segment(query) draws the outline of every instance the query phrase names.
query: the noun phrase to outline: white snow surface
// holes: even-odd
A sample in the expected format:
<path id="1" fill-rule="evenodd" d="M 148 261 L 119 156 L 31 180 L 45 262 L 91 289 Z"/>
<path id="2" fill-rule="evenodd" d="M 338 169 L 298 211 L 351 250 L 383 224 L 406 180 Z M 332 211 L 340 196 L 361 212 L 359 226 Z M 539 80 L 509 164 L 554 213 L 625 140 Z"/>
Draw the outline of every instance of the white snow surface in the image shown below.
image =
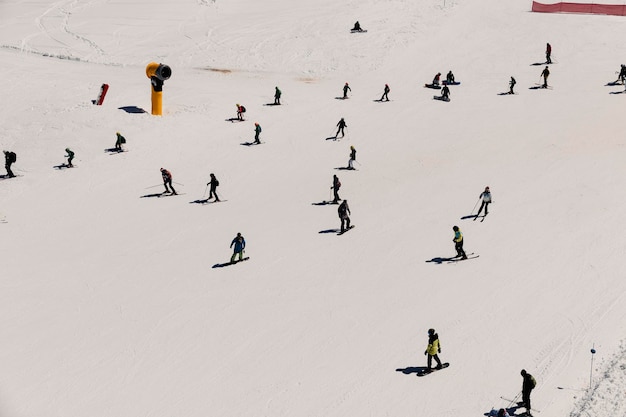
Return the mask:
<path id="1" fill-rule="evenodd" d="M 351 0 L 347 1 L 227 0 L 8 0 L 0 1 L 0 58 L 4 64 L 0 86 L 0 147 L 17 152 L 16 178 L 0 181 L 0 233 L 0 417 L 78 416 L 483 416 L 520 392 L 522 367 L 537 378 L 532 404 L 545 416 L 603 416 L 624 414 L 626 313 L 624 276 L 626 176 L 622 86 L 606 86 L 626 59 L 625 20 L 621 17 L 530 13 L 530 0 Z M 170 65 L 173 75 L 164 85 L 162 117 L 150 115 L 150 83 L 144 68 L 152 61 Z M 329 198 L 333 173 L 339 176 L 357 228 L 339 237 L 336 205 L 315 205 Z M 447 370 L 417 378 L 415 368 L 424 366 L 428 327 L 439 331 Z M 439 92 L 422 86 L 450 69 L 459 81 L 448 103 L 432 100 Z M 452 225 L 464 231 L 466 250 L 481 256 L 461 263 L 433 262 L 454 255 Z M 249 262 L 213 269 L 230 258 L 229 244 L 238 231 L 246 237 Z M 485 185 L 490 185 L 494 201 L 484 222 L 467 218 Z M 140 198 L 162 191 L 160 167 L 171 170 L 179 197 Z M 211 172 L 217 175 L 222 204 L 199 205 Z M 541 80 L 546 41 L 554 47 L 549 89 L 529 89 Z M 118 130 L 128 139 L 126 154 L 107 154 Z M 76 151 L 75 169 L 59 171 L 66 146 Z M 357 149 L 357 171 L 335 170 L 346 165 L 351 144 Z M 237 102 L 248 108 L 246 122 L 230 123 Z M 262 125 L 261 146 L 240 146 L 253 138 L 254 121 Z M 103 106 L 91 105 L 102 83 L 111 84 Z M 342 116 L 348 124 L 346 137 L 330 141 Z M 283 106 L 271 106 L 275 85 L 283 90 Z M 385 82 L 391 86 L 390 103 L 378 103 Z M 511 75 L 517 79 L 517 95 L 504 95 Z M 353 88 L 349 100 L 337 100 L 345 81 Z M 349 33 L 357 19 L 368 33 Z M 130 113 L 121 109 L 134 106 L 148 113 Z"/>

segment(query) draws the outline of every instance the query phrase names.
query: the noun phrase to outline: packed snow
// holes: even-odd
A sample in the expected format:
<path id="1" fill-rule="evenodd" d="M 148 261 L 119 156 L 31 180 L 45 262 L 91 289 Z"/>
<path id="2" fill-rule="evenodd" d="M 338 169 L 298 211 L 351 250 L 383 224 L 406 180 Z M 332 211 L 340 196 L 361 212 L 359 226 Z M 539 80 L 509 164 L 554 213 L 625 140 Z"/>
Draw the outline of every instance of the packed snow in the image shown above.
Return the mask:
<path id="1" fill-rule="evenodd" d="M 505 406 L 518 415 L 524 410 L 508 403 L 521 391 L 521 368 L 537 378 L 532 405 L 544 416 L 621 416 L 626 408 L 625 352 L 626 311 L 623 266 L 626 193 L 623 84 L 611 85 L 626 57 L 624 17 L 530 13 L 531 1 L 384 0 L 292 2 L 285 0 L 133 0 L 0 1 L 0 57 L 4 63 L 0 107 L 0 147 L 17 153 L 16 178 L 0 180 L 0 338 L 0 417 L 67 416 L 481 416 Z M 173 74 L 163 87 L 163 116 L 151 116 L 151 86 L 145 70 L 150 61 L 169 65 Z M 419 379 L 429 327 L 438 331 L 448 368 Z M 354 229 L 338 237 L 337 205 L 329 204 L 333 174 L 341 179 L 340 197 L 348 200 Z M 433 100 L 441 91 L 422 87 L 452 69 L 460 85 L 451 87 L 450 103 Z M 247 262 L 220 267 L 233 255 L 229 245 L 239 231 L 245 237 Z M 463 230 L 466 252 L 480 257 L 454 263 L 453 225 Z M 210 172 L 218 177 L 221 203 L 204 204 Z M 484 186 L 490 186 L 493 198 L 487 217 L 474 218 Z M 547 41 L 553 46 L 548 89 L 539 88 Z M 161 167 L 171 171 L 178 196 L 162 197 Z M 92 105 L 103 82 L 111 86 L 102 106 Z M 262 125 L 261 146 L 241 146 L 254 139 L 254 122 Z M 111 152 L 118 131 L 127 139 L 124 153 Z M 75 152 L 74 169 L 61 169 L 68 146 Z M 356 171 L 346 170 L 351 145 L 357 149 Z M 237 102 L 247 107 L 245 122 L 234 121 Z M 347 122 L 346 136 L 334 138 L 341 117 Z M 276 85 L 282 90 L 281 106 L 271 106 Z M 505 95 L 511 75 L 516 78 L 515 95 Z M 390 87 L 389 102 L 378 102 L 386 82 Z M 349 32 L 357 19 L 367 33 Z M 340 99 L 345 82 L 352 87 L 347 100 Z"/>

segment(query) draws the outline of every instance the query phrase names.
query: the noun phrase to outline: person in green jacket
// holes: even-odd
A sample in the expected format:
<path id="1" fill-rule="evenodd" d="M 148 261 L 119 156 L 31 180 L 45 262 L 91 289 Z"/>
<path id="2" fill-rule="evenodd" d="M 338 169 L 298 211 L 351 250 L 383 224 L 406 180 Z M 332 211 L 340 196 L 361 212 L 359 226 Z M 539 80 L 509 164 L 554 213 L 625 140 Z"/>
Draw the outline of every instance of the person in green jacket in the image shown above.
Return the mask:
<path id="1" fill-rule="evenodd" d="M 116 137 L 117 137 L 115 145 L 115 149 L 119 152 L 121 152 L 124 150 L 123 149 L 122 145 L 126 143 L 126 139 L 119 133 L 121 132 L 116 132 Z"/>
<path id="2" fill-rule="evenodd" d="M 463 235 L 458 226 L 453 226 L 453 229 L 455 233 L 455 237 L 453 238 L 453 242 L 455 242 L 455 248 L 457 252 L 457 257 L 461 257 L 461 259 L 467 259 L 466 253 L 465 252 L 463 248 Z"/>
<path id="3" fill-rule="evenodd" d="M 260 125 L 258 124 L 260 123 L 255 123 L 255 139 L 254 143 L 257 144 L 261 144 L 259 136 L 262 130 Z"/>
<path id="4" fill-rule="evenodd" d="M 441 353 L 441 348 L 438 335 L 433 328 L 428 330 L 429 339 L 428 337 L 428 345 L 424 353 L 427 357 L 427 365 L 428 371 L 432 371 L 432 359 L 434 358 L 437 363 L 436 369 L 442 369 L 442 363 L 438 356 L 438 353 Z"/>
<path id="5" fill-rule="evenodd" d="M 282 93 L 280 89 L 276 86 L 275 89 L 275 93 L 274 97 L 275 101 L 274 100 L 274 105 L 281 105 L 280 100 Z"/>

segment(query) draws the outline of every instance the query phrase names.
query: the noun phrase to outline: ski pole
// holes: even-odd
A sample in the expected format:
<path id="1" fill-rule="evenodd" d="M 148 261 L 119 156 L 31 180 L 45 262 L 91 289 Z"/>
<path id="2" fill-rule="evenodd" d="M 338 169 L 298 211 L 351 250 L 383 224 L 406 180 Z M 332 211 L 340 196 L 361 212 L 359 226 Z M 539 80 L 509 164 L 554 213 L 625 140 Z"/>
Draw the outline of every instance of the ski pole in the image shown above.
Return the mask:
<path id="1" fill-rule="evenodd" d="M 157 184 L 159 185 L 150 186 L 145 188 L 145 189 L 149 189 L 154 188 L 160 186 L 162 186 L 162 184 Z"/>
<path id="2" fill-rule="evenodd" d="M 596 352 L 595 347 L 594 349 L 595 345 L 596 344 L 594 344 L 591 350 L 592 355 L 591 362 L 590 378 L 590 382 L 589 387 L 591 390 L 592 382 L 593 364 L 594 353 L 595 354 Z"/>
<path id="3" fill-rule="evenodd" d="M 181 186 L 183 186 L 185 185 L 174 181 L 173 182 L 173 183 Z"/>
<path id="4" fill-rule="evenodd" d="M 470 214 L 471 215 L 472 215 L 477 206 L 479 201 L 480 201 L 480 196 L 476 203 Z"/>
<path id="5" fill-rule="evenodd" d="M 205 191 L 203 193 L 203 197 L 201 198 L 205 198 L 206 196 L 206 192 L 208 188 L 208 183 L 206 187 L 205 186 Z"/>

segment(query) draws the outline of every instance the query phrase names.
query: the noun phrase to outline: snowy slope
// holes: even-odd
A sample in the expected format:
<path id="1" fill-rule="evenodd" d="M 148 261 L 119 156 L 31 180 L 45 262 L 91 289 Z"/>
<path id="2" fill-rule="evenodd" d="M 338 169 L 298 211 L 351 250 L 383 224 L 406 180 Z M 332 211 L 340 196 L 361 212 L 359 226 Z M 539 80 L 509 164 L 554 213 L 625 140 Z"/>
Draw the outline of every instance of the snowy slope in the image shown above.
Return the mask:
<path id="1" fill-rule="evenodd" d="M 499 396 L 514 397 L 521 387 L 520 369 L 525 368 L 539 380 L 533 403 L 546 416 L 580 412 L 580 390 L 589 387 L 589 348 L 595 343 L 596 382 L 603 378 L 602 368 L 619 359 L 626 315 L 621 257 L 624 246 L 622 204 L 626 197 L 621 116 L 622 86 L 608 87 L 626 54 L 621 17 L 532 14 L 529 2 L 485 0 L 479 5 L 456 1 L 320 1 L 295 5 L 284 0 L 190 1 L 76 1 L 42 2 L 0 2 L 0 55 L 5 65 L 0 106 L 0 145 L 19 154 L 13 170 L 22 177 L 0 182 L 0 211 L 9 223 L 0 224 L 2 341 L 0 416 L 148 415 L 327 416 L 354 415 L 480 415 L 507 404 Z M 164 117 L 121 110 L 132 106 L 150 111 L 150 85 L 144 69 L 151 60 L 171 65 L 174 74 L 164 85 Z M 449 370 L 418 379 L 411 369 L 425 364 L 424 350 L 429 326 L 438 329 Z M 340 237 L 326 231 L 340 227 L 335 206 L 314 204 L 329 199 L 333 173 L 342 181 L 341 196 L 349 200 L 355 229 Z M 436 102 L 423 84 L 452 69 L 462 84 L 452 88 L 451 103 Z M 464 230 L 467 251 L 481 254 L 477 260 L 451 264 L 431 260 L 454 255 L 452 225 Z M 213 269 L 230 258 L 229 244 L 238 231 L 246 236 L 248 263 Z M 490 185 L 495 201 L 485 222 L 466 220 L 485 185 Z M 552 90 L 529 90 L 539 82 L 546 41 L 553 45 Z M 222 204 L 198 205 L 212 171 L 219 179 Z M 160 166 L 171 170 L 180 197 L 143 197 L 161 191 Z M 69 145 L 76 153 L 76 170 L 55 171 Z M 128 153 L 109 155 L 118 130 L 128 139 Z M 91 105 L 102 82 L 112 85 L 103 107 Z M 261 123 L 263 146 L 240 146 L 253 138 L 253 122 Z M 351 144 L 358 150 L 358 171 L 344 171 Z M 247 106 L 247 122 L 232 124 L 236 102 Z M 348 125 L 346 138 L 330 141 L 342 116 Z M 517 77 L 517 96 L 502 96 L 511 75 Z M 284 106 L 272 107 L 274 86 L 282 88 Z M 352 87 L 350 100 L 336 100 L 345 81 Z M 369 32 L 352 35 L 348 30 L 357 18 Z M 391 86 L 390 103 L 378 103 L 385 82 Z M 609 381 L 607 386 L 623 391 L 622 383 Z"/>

